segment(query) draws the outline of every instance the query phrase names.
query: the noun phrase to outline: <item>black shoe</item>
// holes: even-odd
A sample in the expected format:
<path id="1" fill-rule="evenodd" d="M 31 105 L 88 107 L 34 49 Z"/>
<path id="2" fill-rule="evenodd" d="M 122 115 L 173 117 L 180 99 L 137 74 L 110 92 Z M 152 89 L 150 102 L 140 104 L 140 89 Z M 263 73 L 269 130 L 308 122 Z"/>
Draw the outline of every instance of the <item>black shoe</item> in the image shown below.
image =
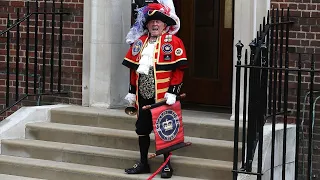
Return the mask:
<path id="1" fill-rule="evenodd" d="M 171 166 L 167 164 L 162 170 L 161 174 L 161 178 L 171 178 L 173 174 L 173 170 Z"/>
<path id="2" fill-rule="evenodd" d="M 125 169 L 125 172 L 128 174 L 137 174 L 150 173 L 150 168 L 149 164 L 143 164 L 139 162 L 137 163 L 131 168 Z"/>

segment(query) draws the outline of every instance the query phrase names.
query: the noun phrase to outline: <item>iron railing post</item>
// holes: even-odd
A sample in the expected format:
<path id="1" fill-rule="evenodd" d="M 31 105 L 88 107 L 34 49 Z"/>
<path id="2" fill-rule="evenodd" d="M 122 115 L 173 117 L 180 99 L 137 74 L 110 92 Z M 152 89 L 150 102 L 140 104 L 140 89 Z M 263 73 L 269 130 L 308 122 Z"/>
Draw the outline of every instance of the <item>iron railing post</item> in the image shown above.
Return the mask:
<path id="1" fill-rule="evenodd" d="M 240 91 L 241 67 L 237 66 L 236 69 L 236 97 L 235 116 L 235 120 L 234 139 L 234 150 L 233 169 L 233 180 L 237 180 L 237 179 L 238 171 L 237 173 L 238 167 L 238 152 L 239 134 L 239 124 L 240 118 L 239 120 L 240 113 L 239 115 L 240 103 Z M 241 65 L 241 60 L 243 44 L 239 41 L 236 45 L 237 49 L 237 59 L 238 57 L 237 65 Z"/>
<path id="2" fill-rule="evenodd" d="M 281 22 L 280 26 L 280 43 L 279 52 L 280 50 L 279 57 L 279 67 L 282 68 L 283 62 L 283 49 L 284 33 L 284 24 L 282 23 L 284 20 L 283 21 L 284 15 L 284 11 L 282 8 L 280 19 L 279 23 L 280 22 Z M 282 102 L 281 97 L 282 99 L 282 71 L 280 68 L 278 76 L 279 81 L 278 86 L 278 112 L 281 112 L 281 108 Z"/>
<path id="3" fill-rule="evenodd" d="M 42 91 L 40 92 L 44 93 L 45 92 L 46 72 L 46 51 L 47 39 L 46 41 L 47 29 L 47 0 L 44 0 L 44 13 L 43 17 L 44 15 L 43 26 L 43 44 L 42 61 Z"/>
<path id="4" fill-rule="evenodd" d="M 10 97 L 8 96 L 10 96 L 9 91 L 10 93 L 10 31 L 11 30 L 7 31 L 7 38 L 6 36 L 7 40 L 6 45 L 7 50 L 6 63 L 6 109 L 9 105 L 9 101 Z M 10 16 L 8 13 L 7 24 L 7 28 L 11 27 L 10 26 Z"/>
<path id="5" fill-rule="evenodd" d="M 273 67 L 274 61 L 274 8 L 271 12 L 271 16 L 270 33 L 270 37 L 269 44 L 270 42 L 269 51 L 269 63 L 270 67 Z M 273 85 L 272 81 L 273 79 L 272 74 L 274 73 L 271 68 L 269 72 L 269 89 L 268 106 L 268 114 L 271 114 L 273 112 L 272 108 L 273 102 L 272 104 L 273 96 Z"/>
<path id="6" fill-rule="evenodd" d="M 308 173 L 308 180 L 312 180 L 313 179 L 312 174 L 313 167 L 312 164 L 313 146 L 313 133 L 314 119 L 312 109 L 313 109 L 313 105 L 314 99 L 313 101 L 314 87 L 314 71 L 315 61 L 314 56 L 313 54 L 311 58 L 310 77 L 310 83 L 309 87 L 310 91 L 309 100 L 309 120 L 308 125 L 309 123 L 308 130 L 309 128 L 308 135 Z"/>
<path id="7" fill-rule="evenodd" d="M 301 62 L 301 54 L 299 54 L 298 65 L 298 74 L 297 81 L 298 85 L 297 90 L 297 104 L 296 121 L 296 148 L 295 157 L 295 180 L 298 180 L 298 176 L 299 172 L 298 173 L 299 163 L 299 152 L 300 146 L 299 148 L 300 134 L 300 122 L 301 124 L 300 115 L 301 117 L 300 110 L 301 109 L 300 107 L 301 99 L 300 101 L 301 93 L 301 84 L 302 80 L 301 67 L 302 67 Z"/>
<path id="8" fill-rule="evenodd" d="M 16 61 L 16 81 L 15 85 L 16 87 L 15 86 L 16 92 L 15 97 L 15 101 L 18 101 L 19 97 L 19 70 L 20 54 L 20 24 L 17 24 L 16 41 L 16 59 L 15 57 Z M 17 8 L 17 22 L 19 22 L 20 10 L 21 9 Z"/>
<path id="9" fill-rule="evenodd" d="M 30 17 L 28 17 L 27 20 L 27 25 L 26 34 L 27 32 L 26 39 L 26 55 L 25 72 L 25 94 L 29 95 L 29 73 L 28 75 L 29 71 L 29 52 L 30 40 L 29 42 L 30 36 Z M 30 2 L 28 1 L 26 2 L 27 10 L 27 15 L 31 14 L 30 13 Z"/>
<path id="10" fill-rule="evenodd" d="M 286 29 L 285 56 L 285 68 L 284 87 L 284 97 L 283 101 L 284 103 L 283 107 L 284 113 L 284 122 L 283 141 L 283 158 L 282 175 L 282 179 L 285 180 L 286 178 L 286 163 L 287 153 L 286 155 L 287 147 L 287 127 L 288 107 L 288 85 L 289 77 L 288 79 L 289 74 L 288 70 L 289 66 L 289 54 L 288 50 L 289 42 L 288 40 L 289 36 L 289 24 L 286 25 Z M 282 30 L 281 37 L 281 42 L 282 42 L 280 54 L 282 54 L 283 38 L 284 35 L 283 34 L 284 24 L 281 24 L 281 32 Z M 281 18 L 283 21 L 284 17 L 284 11 L 282 8 L 282 13 Z M 289 9 L 287 12 L 287 21 L 289 21 Z M 282 77 L 282 73 L 280 73 L 281 75 Z"/>
<path id="11" fill-rule="evenodd" d="M 271 180 L 274 180 L 274 167 L 275 159 L 274 161 L 275 153 L 275 127 L 276 125 L 277 101 L 277 62 L 278 36 L 278 27 L 276 24 L 276 38 L 274 54 L 275 58 L 274 60 L 273 73 L 273 86 L 272 113 L 272 133 L 271 152 L 271 172 L 270 177 L 271 175 Z M 276 18 L 276 21 L 274 22 L 278 23 L 279 12 L 277 8 L 276 13 L 276 17 L 273 16 L 272 19 Z M 270 32 L 273 33 L 275 32 Z M 271 53 L 273 53 L 272 51 Z M 273 14 L 274 16 L 274 13 Z"/>
<path id="12" fill-rule="evenodd" d="M 251 172 L 252 163 L 252 159 L 254 154 L 254 142 L 256 138 L 256 131 L 255 126 L 256 128 L 256 124 L 255 99 L 255 78 L 254 73 L 255 75 L 255 70 L 254 68 L 250 68 L 249 75 L 249 93 L 248 118 L 248 127 L 247 134 L 248 132 L 247 139 L 247 147 L 246 166 L 246 171 Z M 250 61 L 250 66 L 254 66 L 255 64 L 254 60 L 256 47 L 257 45 L 256 40 L 253 40 L 249 45 L 251 50 Z"/>
<path id="13" fill-rule="evenodd" d="M 63 26 L 63 16 L 61 12 L 60 17 L 60 21 L 59 38 L 59 61 L 58 65 L 59 63 L 58 74 L 58 92 L 62 91 L 61 90 L 61 76 L 62 70 L 61 72 L 62 62 L 62 48 L 63 32 L 62 34 Z M 61 0 L 60 7 L 60 12 L 64 11 L 63 10 L 63 0 Z"/>
<path id="14" fill-rule="evenodd" d="M 55 42 L 54 44 L 55 38 L 55 10 L 56 12 L 55 4 L 55 0 L 52 0 L 52 9 L 53 15 L 52 13 L 52 18 L 51 25 L 52 23 L 51 36 L 51 59 L 50 64 L 51 68 L 50 85 L 50 92 L 53 92 L 54 77 L 53 79 L 54 75 L 54 48 Z"/>
<path id="15" fill-rule="evenodd" d="M 39 7 L 38 0 L 36 0 L 35 4 L 36 8 L 35 6 L 36 11 L 35 18 L 35 28 L 34 26 L 35 32 L 35 42 L 34 59 L 34 72 L 33 76 L 34 80 L 34 92 L 32 93 L 37 94 L 37 81 L 38 65 L 38 20 L 39 14 L 38 16 Z"/>
<path id="16" fill-rule="evenodd" d="M 262 159 L 263 149 L 263 131 L 265 115 L 266 105 L 266 93 L 265 95 L 267 88 L 267 72 L 269 72 L 265 69 L 262 69 L 261 76 L 261 81 L 260 85 L 261 92 L 263 92 L 262 96 L 259 99 L 259 118 L 257 119 L 258 123 L 259 140 L 258 155 L 258 169 L 257 173 L 259 174 L 257 179 L 260 180 L 261 180 L 262 174 L 262 165 L 263 157 Z M 263 42 L 261 45 L 261 67 L 267 67 L 267 59 L 268 53 L 267 48 L 265 43 Z"/>
<path id="17" fill-rule="evenodd" d="M 244 68 L 244 78 L 243 83 L 244 81 L 243 99 L 243 120 L 242 137 L 242 165 L 241 169 L 244 170 L 245 168 L 245 159 L 246 145 L 247 127 L 247 93 L 248 75 L 248 69 L 246 68 Z M 247 67 L 248 63 L 248 52 L 246 48 L 245 53 L 245 64 Z"/>

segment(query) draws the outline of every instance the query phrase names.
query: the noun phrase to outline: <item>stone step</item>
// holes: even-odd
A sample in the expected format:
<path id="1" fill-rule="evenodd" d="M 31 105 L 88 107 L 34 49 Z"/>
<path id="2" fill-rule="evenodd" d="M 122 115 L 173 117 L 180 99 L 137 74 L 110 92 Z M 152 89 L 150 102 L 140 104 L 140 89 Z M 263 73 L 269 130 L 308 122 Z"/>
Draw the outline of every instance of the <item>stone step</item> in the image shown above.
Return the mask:
<path id="1" fill-rule="evenodd" d="M 61 143 L 44 141 L 19 139 L 20 140 L 2 140 L 2 153 L 6 155 L 29 157 L 40 159 L 51 160 L 71 163 L 75 163 L 121 169 L 127 168 L 134 164 L 139 158 L 139 152 L 133 151 L 97 147 L 81 145 Z M 213 160 L 194 158 L 179 156 L 172 156 L 171 161 L 174 168 L 174 174 L 178 176 L 183 176 L 195 178 L 229 180 L 232 178 L 232 162 L 219 161 Z M 152 159 L 149 161 L 153 173 L 159 167 L 163 161 L 163 156 Z"/>
<path id="2" fill-rule="evenodd" d="M 131 131 L 114 129 L 83 126 L 54 123 L 45 123 L 31 123 L 26 125 L 26 138 L 31 139 L 49 141 L 77 144 L 111 148 L 130 150 L 138 151 L 138 138 L 135 132 Z M 174 151 L 174 154 L 181 156 L 227 161 L 233 161 L 233 141 L 227 141 L 190 137 L 185 137 L 185 142 L 192 142 L 191 146 Z M 152 133 L 151 138 L 152 141 L 149 152 L 154 152 L 154 136 Z M 241 152 L 241 143 L 239 143 L 239 155 Z"/>
<path id="3" fill-rule="evenodd" d="M 0 174 L 0 179 L 3 180 L 45 180 L 43 179 L 33 178 L 18 176 L 11 175 L 5 174 Z"/>
<path id="4" fill-rule="evenodd" d="M 126 175 L 122 169 L 118 169 L 86 165 L 69 163 L 29 158 L 19 157 L 12 156 L 0 155 L 0 173 L 13 174 L 17 176 L 24 176 L 28 177 L 41 178 L 49 180 L 90 180 L 88 179 L 97 180 L 144 180 L 148 178 L 151 174 L 135 175 Z M 197 179 L 184 177 L 174 176 L 171 180 L 195 180 Z M 154 179 L 160 180 L 161 179 L 158 174 Z"/>
<path id="5" fill-rule="evenodd" d="M 124 110 L 118 109 L 104 109 L 84 107 L 74 106 L 70 106 L 72 107 L 56 108 L 51 110 L 51 122 L 89 126 L 110 128 L 126 130 L 135 130 L 135 124 L 136 116 L 129 116 L 124 113 Z M 182 110 L 185 135 L 187 136 L 203 138 L 233 141 L 234 125 L 234 121 L 229 121 L 230 114 L 203 112 L 194 111 L 186 110 Z M 242 132 L 242 128 L 240 128 L 240 132 Z"/>

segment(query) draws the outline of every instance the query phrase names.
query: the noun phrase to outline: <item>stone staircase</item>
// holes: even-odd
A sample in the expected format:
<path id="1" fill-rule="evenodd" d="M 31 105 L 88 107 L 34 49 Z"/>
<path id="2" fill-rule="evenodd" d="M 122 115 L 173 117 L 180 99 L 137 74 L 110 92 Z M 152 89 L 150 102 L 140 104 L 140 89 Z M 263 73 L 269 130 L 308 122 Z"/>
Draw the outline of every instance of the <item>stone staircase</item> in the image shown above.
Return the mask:
<path id="1" fill-rule="evenodd" d="M 124 114 L 124 110 L 108 110 L 73 106 L 65 108 L 57 108 L 51 110 L 51 122 L 44 122 L 27 124 L 25 139 L 20 139 L 2 140 L 0 160 L 0 179 L 21 180 L 43 179 L 58 180 L 134 180 L 144 180 L 148 178 L 150 174 L 142 175 L 129 175 L 125 174 L 123 169 L 131 166 L 139 159 L 138 142 L 138 138 L 134 131 L 134 127 L 135 119 Z M 230 115 L 204 112 L 188 111 L 183 111 L 183 117 L 185 132 L 185 142 L 192 142 L 191 146 L 174 151 L 172 158 L 172 165 L 175 170 L 173 180 L 203 179 L 220 180 L 232 180 L 233 142 L 233 130 L 234 122 L 229 120 Z M 150 160 L 151 168 L 153 172 L 159 167 L 163 160 L 162 156 Z M 150 153 L 155 152 L 154 143 L 154 136 L 151 135 L 152 143 L 151 141 Z M 157 175 L 154 179 L 161 179 Z"/>

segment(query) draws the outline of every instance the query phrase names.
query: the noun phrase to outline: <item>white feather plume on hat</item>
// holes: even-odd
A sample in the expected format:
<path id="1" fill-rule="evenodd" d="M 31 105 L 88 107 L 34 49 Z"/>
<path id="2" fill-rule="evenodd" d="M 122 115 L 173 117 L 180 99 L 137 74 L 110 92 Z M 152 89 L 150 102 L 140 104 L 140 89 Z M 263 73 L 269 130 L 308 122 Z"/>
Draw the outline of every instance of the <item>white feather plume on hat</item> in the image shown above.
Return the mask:
<path id="1" fill-rule="evenodd" d="M 144 29 L 144 24 L 146 21 L 146 19 L 145 14 L 146 14 L 148 10 L 148 6 L 145 6 L 138 9 L 137 10 L 137 17 L 135 22 L 129 31 L 126 37 L 126 42 L 127 44 L 131 44 L 136 40 L 146 33 L 148 32 Z M 172 35 L 177 33 L 179 31 L 180 27 L 180 20 L 178 16 L 176 14 L 174 5 L 173 0 L 158 0 L 159 3 L 169 8 L 170 9 L 169 16 L 176 21 L 176 25 L 170 26 L 167 27 L 166 32 L 167 32 Z"/>

